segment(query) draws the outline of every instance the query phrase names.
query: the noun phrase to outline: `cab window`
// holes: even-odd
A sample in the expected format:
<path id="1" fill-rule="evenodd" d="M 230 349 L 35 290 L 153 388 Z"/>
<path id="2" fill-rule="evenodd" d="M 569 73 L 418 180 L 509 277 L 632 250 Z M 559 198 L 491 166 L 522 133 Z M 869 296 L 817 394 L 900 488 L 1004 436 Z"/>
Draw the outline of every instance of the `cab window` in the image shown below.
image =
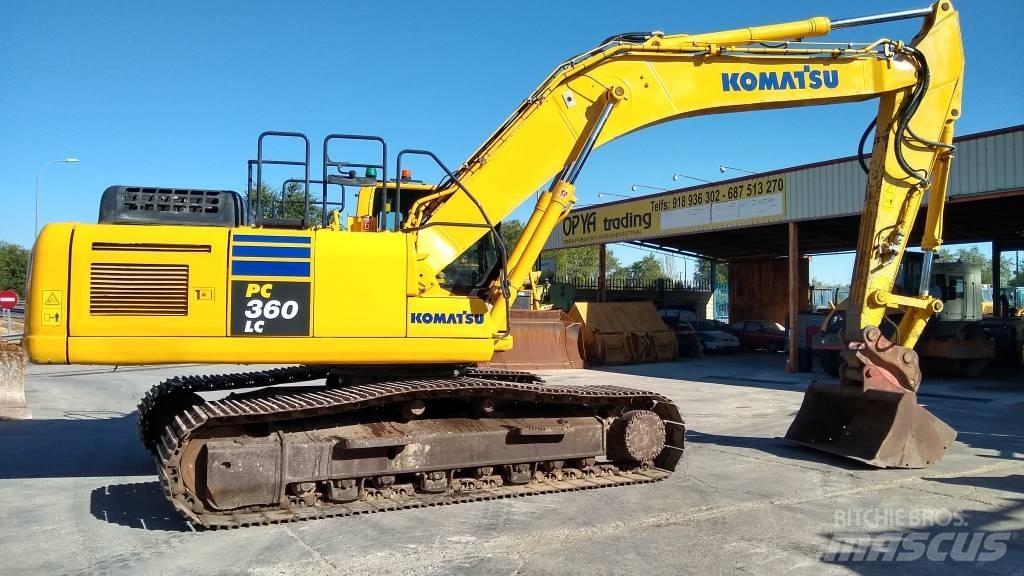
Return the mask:
<path id="1" fill-rule="evenodd" d="M 451 263 L 442 271 L 440 285 L 445 289 L 454 293 L 467 295 L 487 285 L 498 273 L 499 252 L 492 234 L 487 233 L 480 239 Z"/>

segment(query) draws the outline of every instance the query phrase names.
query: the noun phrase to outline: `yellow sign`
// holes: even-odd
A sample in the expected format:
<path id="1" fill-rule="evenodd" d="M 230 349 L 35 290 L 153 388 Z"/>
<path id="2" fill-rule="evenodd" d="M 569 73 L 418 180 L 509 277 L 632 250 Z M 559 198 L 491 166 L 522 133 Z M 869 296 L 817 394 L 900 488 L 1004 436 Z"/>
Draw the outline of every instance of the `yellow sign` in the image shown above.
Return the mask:
<path id="1" fill-rule="evenodd" d="M 61 317 L 62 315 L 59 309 L 50 310 L 44 309 L 42 312 L 41 321 L 41 325 L 46 326 L 61 326 Z"/>
<path id="2" fill-rule="evenodd" d="M 786 174 L 778 174 L 671 192 L 628 201 L 573 211 L 562 223 L 561 246 L 566 247 L 612 242 L 624 242 L 688 232 L 714 229 L 744 224 L 782 220 L 785 215 Z"/>
<path id="3" fill-rule="evenodd" d="M 43 306 L 61 306 L 62 291 L 56 290 L 44 290 L 42 293 Z"/>

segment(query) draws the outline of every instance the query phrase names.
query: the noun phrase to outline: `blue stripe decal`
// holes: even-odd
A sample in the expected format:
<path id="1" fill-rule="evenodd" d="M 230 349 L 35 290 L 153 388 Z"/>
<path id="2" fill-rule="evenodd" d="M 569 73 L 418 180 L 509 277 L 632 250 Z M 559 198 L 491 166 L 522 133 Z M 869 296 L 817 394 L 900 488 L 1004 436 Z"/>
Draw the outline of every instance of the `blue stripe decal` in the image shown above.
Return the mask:
<path id="1" fill-rule="evenodd" d="M 259 257 L 282 258 L 310 258 L 311 250 L 309 247 L 287 247 L 265 246 L 244 246 L 234 245 L 232 248 L 232 256 L 239 257 Z"/>
<path id="2" fill-rule="evenodd" d="M 310 276 L 310 262 L 284 262 L 262 261 L 244 261 L 232 260 L 232 274 L 238 276 L 273 276 L 306 277 Z"/>
<path id="3" fill-rule="evenodd" d="M 233 236 L 233 241 L 238 242 L 254 242 L 277 243 L 300 244 L 311 244 L 311 237 L 307 236 L 294 236 L 272 235 L 255 235 L 237 234 Z"/>

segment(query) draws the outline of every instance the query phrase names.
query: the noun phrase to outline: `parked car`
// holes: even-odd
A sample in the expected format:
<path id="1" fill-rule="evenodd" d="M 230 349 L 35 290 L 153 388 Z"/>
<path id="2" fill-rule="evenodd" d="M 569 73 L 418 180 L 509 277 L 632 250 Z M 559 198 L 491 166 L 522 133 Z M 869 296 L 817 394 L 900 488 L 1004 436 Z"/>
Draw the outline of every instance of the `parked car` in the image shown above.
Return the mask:
<path id="1" fill-rule="evenodd" d="M 702 348 L 705 353 L 714 352 L 733 352 L 739 350 L 740 346 L 740 342 L 738 338 L 729 331 L 723 330 L 721 324 L 713 320 L 697 320 L 691 323 L 696 331 Z"/>
<path id="2" fill-rule="evenodd" d="M 741 349 L 763 349 L 774 353 L 783 350 L 785 345 L 785 329 L 780 323 L 764 320 L 745 320 L 734 322 L 731 326 L 733 333 L 738 337 Z"/>

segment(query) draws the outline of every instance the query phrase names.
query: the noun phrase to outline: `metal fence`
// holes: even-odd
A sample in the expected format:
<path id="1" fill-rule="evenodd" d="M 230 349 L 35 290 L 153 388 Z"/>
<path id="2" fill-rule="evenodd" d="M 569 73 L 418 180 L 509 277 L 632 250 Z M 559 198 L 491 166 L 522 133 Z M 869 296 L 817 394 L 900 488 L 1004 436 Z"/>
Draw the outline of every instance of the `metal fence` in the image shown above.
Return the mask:
<path id="1" fill-rule="evenodd" d="M 711 293 L 711 287 L 709 282 L 696 282 L 692 280 L 680 279 L 676 280 L 668 278 L 646 279 L 616 278 L 607 278 L 604 288 L 608 291 L 664 292 L 682 291 Z M 561 276 L 555 278 L 555 281 L 572 285 L 578 290 L 597 290 L 599 280 L 598 276 L 584 277 Z"/>
<path id="2" fill-rule="evenodd" d="M 830 300 L 833 304 L 838 304 L 849 296 L 850 290 L 850 285 L 835 287 L 811 287 L 811 309 L 816 310 L 822 308 L 828 308 Z"/>
<path id="3" fill-rule="evenodd" d="M 729 322 L 729 287 L 727 283 L 721 282 L 716 285 L 713 297 L 713 313 L 714 319 L 723 322 Z"/>

